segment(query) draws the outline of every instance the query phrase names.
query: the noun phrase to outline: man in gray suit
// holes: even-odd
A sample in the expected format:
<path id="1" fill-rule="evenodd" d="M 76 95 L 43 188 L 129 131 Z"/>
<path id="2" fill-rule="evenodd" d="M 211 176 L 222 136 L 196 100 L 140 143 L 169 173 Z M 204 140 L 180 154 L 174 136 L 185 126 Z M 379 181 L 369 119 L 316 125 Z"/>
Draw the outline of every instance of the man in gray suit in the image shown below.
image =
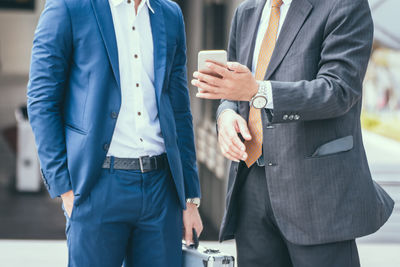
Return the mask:
<path id="1" fill-rule="evenodd" d="M 373 233 L 383 225 L 391 214 L 394 204 L 391 198 L 372 180 L 362 141 L 360 121 L 362 85 L 371 50 L 373 35 L 373 26 L 368 0 L 248 0 L 238 7 L 233 19 L 229 47 L 229 64 L 224 67 L 209 62 L 208 67 L 219 75 L 214 76 L 196 72 L 192 84 L 200 88 L 198 97 L 210 99 L 222 99 L 217 115 L 219 144 L 224 155 L 232 161 L 229 180 L 226 212 L 220 234 L 220 240 L 236 238 L 239 266 L 351 267 L 360 265 L 355 238 Z"/>

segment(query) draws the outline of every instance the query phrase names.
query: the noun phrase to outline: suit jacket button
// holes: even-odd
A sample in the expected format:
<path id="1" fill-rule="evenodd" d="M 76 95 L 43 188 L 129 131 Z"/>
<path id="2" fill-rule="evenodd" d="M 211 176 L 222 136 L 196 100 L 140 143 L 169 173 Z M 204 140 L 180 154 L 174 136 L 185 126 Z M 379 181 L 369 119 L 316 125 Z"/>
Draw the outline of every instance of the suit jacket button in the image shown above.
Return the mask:
<path id="1" fill-rule="evenodd" d="M 289 120 L 293 120 L 294 119 L 294 115 L 290 115 L 289 118 Z"/>
<path id="2" fill-rule="evenodd" d="M 107 143 L 103 145 L 103 149 L 106 151 L 108 151 L 109 147 L 109 143 L 108 145 Z"/>
<path id="3" fill-rule="evenodd" d="M 296 114 L 295 116 L 294 114 L 294 120 L 299 120 L 300 118 L 300 116 Z"/>
<path id="4" fill-rule="evenodd" d="M 114 111 L 112 112 L 111 113 L 111 118 L 116 119 L 118 116 L 118 114 Z"/>
<path id="5" fill-rule="evenodd" d="M 283 117 L 283 120 L 287 120 L 288 119 L 288 115 L 285 114 Z"/>

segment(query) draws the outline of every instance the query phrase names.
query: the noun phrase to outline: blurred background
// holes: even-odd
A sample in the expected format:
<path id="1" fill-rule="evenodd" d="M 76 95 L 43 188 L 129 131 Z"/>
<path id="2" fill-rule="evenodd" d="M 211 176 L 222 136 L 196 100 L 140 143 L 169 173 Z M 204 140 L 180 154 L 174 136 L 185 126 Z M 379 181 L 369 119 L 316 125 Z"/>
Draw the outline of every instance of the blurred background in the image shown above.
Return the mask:
<path id="1" fill-rule="evenodd" d="M 59 199 L 51 200 L 42 185 L 32 132 L 27 121 L 25 106 L 31 47 L 35 28 L 45 2 L 44 0 L 0 0 L 0 266 L 41 266 L 66 266 L 65 220 Z M 358 240 L 363 267 L 400 267 L 400 259 L 398 255 L 400 251 L 400 26 L 397 15 L 400 5 L 399 0 L 369 0 L 375 24 L 375 35 L 373 51 L 364 85 L 363 111 L 362 118 L 364 140 L 367 154 L 374 179 L 385 188 L 396 202 L 395 211 L 387 224 L 375 234 Z M 190 87 L 191 103 L 194 121 L 199 169 L 203 196 L 201 210 L 205 228 L 202 238 L 208 246 L 220 247 L 230 253 L 234 253 L 234 245 L 231 241 L 224 245 L 220 245 L 215 242 L 224 210 L 225 194 L 229 162 L 225 160 L 218 150 L 215 129 L 215 112 L 219 102 L 195 99 L 196 88 Z M 205 49 L 226 49 L 233 12 L 241 0 L 176 0 L 183 10 L 186 26 L 188 54 L 188 79 L 196 68 L 198 51 Z"/>

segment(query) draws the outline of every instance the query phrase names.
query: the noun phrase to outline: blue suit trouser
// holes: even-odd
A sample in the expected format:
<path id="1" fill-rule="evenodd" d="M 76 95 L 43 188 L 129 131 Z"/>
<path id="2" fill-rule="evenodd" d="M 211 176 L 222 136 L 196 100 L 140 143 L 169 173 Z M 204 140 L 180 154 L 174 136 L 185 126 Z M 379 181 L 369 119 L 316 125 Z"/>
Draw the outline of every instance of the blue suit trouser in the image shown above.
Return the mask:
<path id="1" fill-rule="evenodd" d="M 180 267 L 182 255 L 182 209 L 180 205 L 170 170 L 165 170 L 142 173 L 135 171 L 115 170 L 111 169 L 102 169 L 101 176 L 88 197 L 78 206 L 74 206 L 71 217 L 67 219 L 66 231 L 69 254 L 69 267 L 119 267 L 123 265 L 127 267 Z"/>

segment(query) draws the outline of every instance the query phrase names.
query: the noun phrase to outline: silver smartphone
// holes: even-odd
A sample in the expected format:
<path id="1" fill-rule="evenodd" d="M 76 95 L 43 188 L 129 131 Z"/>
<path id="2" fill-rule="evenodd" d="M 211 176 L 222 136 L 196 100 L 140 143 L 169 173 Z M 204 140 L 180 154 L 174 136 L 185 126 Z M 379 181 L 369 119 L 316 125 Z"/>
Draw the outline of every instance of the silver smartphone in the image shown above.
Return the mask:
<path id="1" fill-rule="evenodd" d="M 198 71 L 216 76 L 218 76 L 219 75 L 215 73 L 208 69 L 206 65 L 207 61 L 211 61 L 218 64 L 226 66 L 227 62 L 227 52 L 224 50 L 203 50 L 198 53 Z"/>

